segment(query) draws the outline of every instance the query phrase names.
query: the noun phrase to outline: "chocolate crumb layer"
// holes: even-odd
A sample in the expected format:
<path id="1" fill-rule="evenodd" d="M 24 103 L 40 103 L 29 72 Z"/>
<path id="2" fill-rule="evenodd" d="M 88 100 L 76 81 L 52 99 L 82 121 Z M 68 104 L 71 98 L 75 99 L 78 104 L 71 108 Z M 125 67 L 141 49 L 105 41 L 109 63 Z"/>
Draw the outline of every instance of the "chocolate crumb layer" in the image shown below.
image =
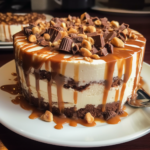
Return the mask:
<path id="1" fill-rule="evenodd" d="M 89 104 L 84 107 L 86 108 L 82 108 L 78 110 L 76 110 L 76 107 L 64 108 L 63 113 L 63 117 L 74 118 L 72 119 L 77 119 L 79 118 L 84 119 L 86 113 L 90 112 L 92 116 L 96 118 L 100 118 L 106 120 L 107 120 L 115 116 L 123 113 L 123 110 L 120 110 L 119 107 L 119 102 L 115 102 L 111 103 L 107 103 L 105 107 L 105 112 L 102 112 L 102 104 L 96 107 L 93 105 Z M 39 108 L 40 109 L 45 110 L 49 110 L 49 103 L 44 102 L 43 99 L 44 98 L 39 99 L 32 96 L 29 99 L 29 96 L 26 90 L 22 89 L 23 94 L 25 98 L 30 104 L 35 106 Z M 58 116 L 62 116 L 62 112 L 61 114 L 60 111 L 58 107 L 54 106 L 52 108 L 52 112 L 53 114 Z"/>

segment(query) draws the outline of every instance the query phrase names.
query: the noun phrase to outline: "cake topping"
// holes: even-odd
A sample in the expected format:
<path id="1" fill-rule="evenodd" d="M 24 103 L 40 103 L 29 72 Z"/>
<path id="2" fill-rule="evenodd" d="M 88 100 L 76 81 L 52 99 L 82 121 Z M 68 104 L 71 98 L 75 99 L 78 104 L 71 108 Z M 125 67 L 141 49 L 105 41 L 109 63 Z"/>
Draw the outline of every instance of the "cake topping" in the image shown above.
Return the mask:
<path id="1" fill-rule="evenodd" d="M 10 24 L 27 24 L 35 22 L 37 23 L 45 20 L 46 19 L 45 15 L 36 13 L 29 13 L 24 15 L 20 15 L 11 13 L 0 13 L 0 23 L 12 25 Z"/>
<path id="2" fill-rule="evenodd" d="M 73 55 L 78 54 L 80 54 L 85 57 L 90 57 L 94 59 L 98 59 L 102 56 L 105 56 L 109 54 L 113 53 L 113 47 L 124 47 L 124 45 L 127 40 L 127 38 L 131 38 L 136 39 L 136 36 L 129 32 L 128 25 L 124 23 L 123 22 L 120 26 L 118 21 L 113 21 L 109 22 L 107 18 L 105 18 L 91 17 L 88 13 L 84 13 L 79 17 L 70 16 L 70 15 L 66 18 L 53 18 L 50 22 L 50 24 L 46 23 L 30 24 L 30 26 L 24 28 L 24 32 L 27 36 L 29 41 L 32 42 L 37 43 L 43 46 L 46 46 L 55 47 L 56 50 L 73 54 Z M 31 34 L 34 35 L 34 40 L 29 39 L 29 38 Z"/>

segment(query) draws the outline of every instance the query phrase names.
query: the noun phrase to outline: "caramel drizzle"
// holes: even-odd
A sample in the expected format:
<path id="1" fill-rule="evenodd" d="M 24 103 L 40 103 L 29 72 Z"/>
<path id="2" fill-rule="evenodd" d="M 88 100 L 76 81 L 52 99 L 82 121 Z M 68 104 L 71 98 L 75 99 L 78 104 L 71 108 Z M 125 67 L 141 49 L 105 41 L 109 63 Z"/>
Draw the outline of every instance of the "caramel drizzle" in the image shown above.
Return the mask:
<path id="1" fill-rule="evenodd" d="M 3 27 L 5 39 L 6 41 L 6 34 L 5 25 L 3 23 Z"/>
<path id="2" fill-rule="evenodd" d="M 11 34 L 10 25 L 8 25 L 8 28 L 10 40 L 12 40 Z"/>
<path id="3" fill-rule="evenodd" d="M 49 58 L 50 62 L 51 60 L 51 64 L 52 72 L 53 72 L 52 75 L 52 79 L 55 81 L 57 89 L 58 105 L 58 107 L 61 113 L 63 111 L 64 107 L 63 97 L 62 92 L 63 85 L 64 83 L 63 78 L 61 78 L 59 74 L 60 74 L 61 64 L 61 60 L 63 60 L 65 55 L 61 54 L 57 54 Z"/>
<path id="4" fill-rule="evenodd" d="M 80 62 L 79 62 L 75 65 L 74 72 L 74 79 L 77 83 L 79 80 L 79 70 Z M 73 96 L 74 100 L 74 104 L 77 104 L 78 91 L 74 90 L 74 95 Z"/>

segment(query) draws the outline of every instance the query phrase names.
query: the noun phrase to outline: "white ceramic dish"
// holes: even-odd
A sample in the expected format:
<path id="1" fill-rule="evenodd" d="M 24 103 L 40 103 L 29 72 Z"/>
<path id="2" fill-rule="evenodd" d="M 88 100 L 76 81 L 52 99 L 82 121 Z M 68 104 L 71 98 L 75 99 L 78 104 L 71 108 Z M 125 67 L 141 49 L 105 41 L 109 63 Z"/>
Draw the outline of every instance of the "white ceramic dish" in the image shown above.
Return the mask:
<path id="1" fill-rule="evenodd" d="M 9 129 L 21 135 L 34 140 L 45 143 L 63 146 L 76 147 L 99 147 L 104 146 L 113 145 L 126 142 L 140 137 L 146 134 L 150 131 L 150 108 L 142 109 L 134 109 L 127 106 L 126 112 L 128 112 L 129 116 L 121 119 L 123 120 L 119 124 L 113 125 L 108 124 L 104 123 L 99 123 L 94 127 L 85 127 L 81 125 L 77 125 L 77 127 L 72 127 L 65 123 L 63 130 L 56 130 L 54 127 L 55 123 L 53 122 L 49 123 L 42 121 L 39 119 L 32 120 L 28 118 L 30 111 L 23 110 L 19 105 L 14 105 L 11 101 L 14 96 L 0 90 L 0 122 Z M 0 86 L 6 84 L 10 84 L 16 82 L 12 79 L 16 78 L 10 74 L 15 71 L 15 66 L 14 59 L 0 68 L 0 72 L 1 76 L 0 81 Z M 142 76 L 145 82 L 148 83 L 148 87 L 150 87 L 150 82 L 149 78 L 150 72 L 150 66 L 144 62 L 142 72 Z M 150 92 L 148 88 L 146 92 Z"/>
<path id="2" fill-rule="evenodd" d="M 0 49 L 2 49 L 13 48 L 13 45 L 12 47 L 13 43 L 14 42 L 4 42 L 0 41 Z M 47 14 L 43 14 L 46 16 L 46 21 L 49 22 L 52 18 L 53 16 Z M 21 15 L 25 15 L 27 13 L 17 13 L 15 14 Z"/>

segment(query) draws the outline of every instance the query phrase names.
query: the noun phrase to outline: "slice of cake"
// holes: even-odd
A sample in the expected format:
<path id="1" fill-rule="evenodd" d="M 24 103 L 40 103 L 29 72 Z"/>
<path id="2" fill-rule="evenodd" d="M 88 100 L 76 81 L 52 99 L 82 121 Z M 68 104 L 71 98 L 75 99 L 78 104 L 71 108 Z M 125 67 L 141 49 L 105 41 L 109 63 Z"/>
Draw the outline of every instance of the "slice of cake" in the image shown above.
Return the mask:
<path id="1" fill-rule="evenodd" d="M 53 114 L 58 115 L 64 114 L 66 116 L 70 118 L 86 118 L 91 115 L 91 117 L 101 118 L 107 120 L 119 114 L 123 113 L 123 106 L 128 98 L 132 98 L 135 97 L 140 77 L 146 41 L 144 37 L 139 33 L 129 28 L 129 25 L 124 23 L 120 24 L 116 21 L 109 22 L 106 18 L 91 17 L 89 14 L 85 13 L 78 17 L 68 15 L 68 18 L 54 18 L 48 23 L 33 24 L 24 28 L 24 30 L 14 35 L 14 41 L 15 59 L 17 72 L 22 89 L 23 94 L 27 101 L 32 104 L 41 109 L 50 110 Z"/>
<path id="2" fill-rule="evenodd" d="M 37 22 L 46 21 L 46 19 L 45 15 L 36 13 L 30 13 L 23 15 L 19 15 L 11 13 L 5 13 L 7 14 L 1 13 L 0 14 L 0 41 L 9 42 L 13 41 L 13 35 L 22 30 L 24 29 L 22 28 L 29 25 L 29 23 Z"/>

